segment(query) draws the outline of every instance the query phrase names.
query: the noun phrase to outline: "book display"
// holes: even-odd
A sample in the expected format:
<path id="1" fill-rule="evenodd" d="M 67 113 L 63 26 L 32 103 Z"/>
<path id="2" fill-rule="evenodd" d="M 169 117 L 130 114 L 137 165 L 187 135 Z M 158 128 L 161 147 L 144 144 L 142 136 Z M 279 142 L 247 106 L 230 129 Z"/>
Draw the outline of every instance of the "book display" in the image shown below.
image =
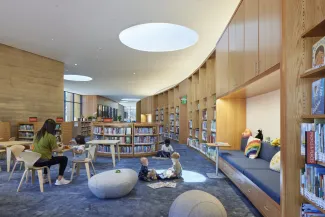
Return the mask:
<path id="1" fill-rule="evenodd" d="M 158 147 L 159 141 L 158 142 L 159 137 L 159 133 L 161 125 L 157 124 L 145 123 L 135 123 L 134 126 L 134 156 L 143 156 L 143 153 L 145 156 L 150 155 L 155 155 Z"/>
<path id="2" fill-rule="evenodd" d="M 324 90 L 325 92 L 325 78 L 323 78 L 318 80 L 317 80 L 312 83 L 312 114 L 325 114 L 325 107 L 324 105 L 325 101 L 324 99 L 325 95 Z"/>

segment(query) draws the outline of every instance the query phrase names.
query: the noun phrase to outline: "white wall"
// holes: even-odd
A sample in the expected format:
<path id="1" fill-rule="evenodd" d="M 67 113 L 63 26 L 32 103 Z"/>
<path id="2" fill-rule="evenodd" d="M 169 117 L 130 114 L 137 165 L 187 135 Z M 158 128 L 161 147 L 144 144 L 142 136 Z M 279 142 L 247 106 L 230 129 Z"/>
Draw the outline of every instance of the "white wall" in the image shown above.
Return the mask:
<path id="1" fill-rule="evenodd" d="M 269 137 L 272 139 L 276 138 L 280 138 L 280 89 L 272 92 L 265 94 L 249 98 L 246 101 L 246 127 L 250 129 L 255 137 L 258 129 L 260 128 L 262 129 L 264 138 Z"/>

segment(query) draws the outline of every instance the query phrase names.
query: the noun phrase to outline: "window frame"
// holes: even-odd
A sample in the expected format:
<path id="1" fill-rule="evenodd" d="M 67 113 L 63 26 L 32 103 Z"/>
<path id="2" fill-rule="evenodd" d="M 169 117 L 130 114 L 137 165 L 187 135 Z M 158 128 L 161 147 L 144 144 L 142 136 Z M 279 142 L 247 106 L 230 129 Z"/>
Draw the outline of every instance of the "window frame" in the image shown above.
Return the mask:
<path id="1" fill-rule="evenodd" d="M 80 119 L 82 116 L 82 95 L 74 93 L 68 91 L 64 91 L 64 120 L 67 121 L 66 118 L 66 103 L 68 102 L 72 103 L 72 120 L 70 121 L 74 121 L 75 115 L 75 103 L 80 105 Z M 72 101 L 67 100 L 66 97 L 66 93 L 68 93 L 72 94 Z M 75 95 L 79 95 L 80 97 L 80 102 L 75 102 Z"/>

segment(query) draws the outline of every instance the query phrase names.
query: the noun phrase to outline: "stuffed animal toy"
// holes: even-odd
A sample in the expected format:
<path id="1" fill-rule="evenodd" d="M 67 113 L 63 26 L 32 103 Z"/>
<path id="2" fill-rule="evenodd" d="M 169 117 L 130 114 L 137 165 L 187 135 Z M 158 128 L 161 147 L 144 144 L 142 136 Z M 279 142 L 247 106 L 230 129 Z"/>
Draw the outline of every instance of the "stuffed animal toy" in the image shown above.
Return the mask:
<path id="1" fill-rule="evenodd" d="M 242 137 L 245 138 L 250 138 L 248 137 L 252 136 L 252 133 L 250 129 L 244 129 L 246 130 L 242 133 Z"/>
<path id="2" fill-rule="evenodd" d="M 260 139 L 262 142 L 263 140 L 263 136 L 262 129 L 259 129 L 258 132 L 258 134 L 254 137 Z"/>
<path id="3" fill-rule="evenodd" d="M 271 142 L 272 147 L 273 146 L 280 146 L 280 138 L 277 138 L 275 139 Z"/>
<path id="4" fill-rule="evenodd" d="M 157 180 L 157 174 L 155 170 L 156 169 L 151 169 L 148 174 L 148 178 L 149 178 L 153 180 Z"/>

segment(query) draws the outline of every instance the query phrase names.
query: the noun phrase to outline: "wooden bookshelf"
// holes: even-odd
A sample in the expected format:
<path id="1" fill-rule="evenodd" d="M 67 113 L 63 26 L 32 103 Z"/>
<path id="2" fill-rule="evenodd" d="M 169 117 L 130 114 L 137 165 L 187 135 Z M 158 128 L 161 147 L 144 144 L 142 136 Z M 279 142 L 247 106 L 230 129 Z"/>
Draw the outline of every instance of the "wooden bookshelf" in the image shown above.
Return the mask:
<path id="1" fill-rule="evenodd" d="M 325 214 L 325 210 L 320 207 L 315 203 L 307 198 L 306 196 L 302 195 L 303 200 L 306 202 L 311 204 L 324 214 Z"/>
<path id="2" fill-rule="evenodd" d="M 133 128 L 134 132 L 133 135 L 134 135 L 133 139 L 134 143 L 134 155 L 135 157 L 142 156 L 151 156 L 156 154 L 159 146 L 159 127 L 162 126 L 158 123 L 135 123 Z M 147 149 L 151 150 L 149 151 L 145 150 Z M 146 141 L 149 139 L 151 141 Z"/>
<path id="3" fill-rule="evenodd" d="M 8 122 L 0 122 L 0 138 L 2 138 L 2 141 L 8 141 L 10 139 L 11 135 L 11 124 Z"/>
<path id="4" fill-rule="evenodd" d="M 323 37 L 325 34 L 325 19 L 323 20 L 319 23 L 313 26 L 306 31 L 302 34 L 302 38 L 309 37 Z"/>
<path id="5" fill-rule="evenodd" d="M 325 65 L 317 68 L 313 68 L 306 70 L 302 75 L 301 73 L 300 78 L 320 78 L 325 77 Z"/>
<path id="6" fill-rule="evenodd" d="M 323 115 L 301 115 L 301 119 L 324 119 L 325 118 L 325 114 Z"/>
<path id="7" fill-rule="evenodd" d="M 40 129 L 43 125 L 45 123 L 41 122 L 18 122 L 18 125 L 17 140 L 22 141 L 28 141 L 33 140 L 33 139 L 36 134 Z"/>

